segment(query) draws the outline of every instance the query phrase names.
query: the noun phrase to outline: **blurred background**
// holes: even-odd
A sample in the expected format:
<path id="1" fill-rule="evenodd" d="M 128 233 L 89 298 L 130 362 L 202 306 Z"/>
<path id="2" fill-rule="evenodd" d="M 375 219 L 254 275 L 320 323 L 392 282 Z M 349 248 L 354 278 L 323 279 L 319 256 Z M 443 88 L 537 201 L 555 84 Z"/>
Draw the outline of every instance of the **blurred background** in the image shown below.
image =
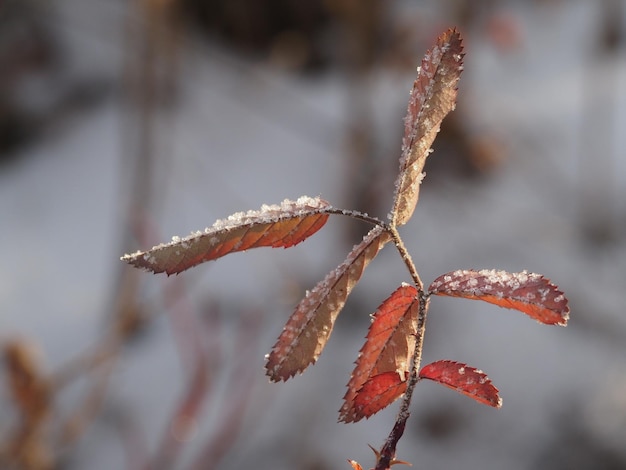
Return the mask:
<path id="1" fill-rule="evenodd" d="M 254 250 L 220 259 L 171 278 L 140 272 L 118 261 L 121 255 L 203 228 L 232 213 L 303 195 L 320 196 L 335 205 L 384 217 L 391 205 L 408 95 L 423 54 L 449 26 L 461 30 L 467 53 L 457 109 L 446 119 L 426 168 L 427 174 L 415 215 L 401 231 L 426 284 L 442 273 L 459 268 L 540 272 L 558 284 L 570 300 L 571 318 L 568 328 L 542 326 L 517 313 L 478 302 L 433 298 L 425 341 L 424 364 L 441 358 L 462 361 L 485 371 L 500 390 L 505 405 L 496 411 L 430 382 L 416 386 L 408 429 L 399 446 L 397 457 L 423 469 L 626 469 L 626 61 L 626 2 L 622 0 L 529 1 L 229 0 L 5 0 L 0 2 L 0 336 L 3 363 L 0 385 L 0 467 L 10 469 L 349 469 L 348 458 L 373 467 L 374 456 L 366 445 L 381 446 L 395 421 L 396 404 L 368 420 L 349 425 L 336 423 L 346 385 L 375 307 L 409 276 L 396 252 L 389 247 L 374 261 L 351 296 L 319 363 L 286 384 L 270 384 L 263 372 L 264 359 L 300 297 L 340 262 L 369 228 L 356 221 L 332 218 L 322 232 L 291 250 Z"/>

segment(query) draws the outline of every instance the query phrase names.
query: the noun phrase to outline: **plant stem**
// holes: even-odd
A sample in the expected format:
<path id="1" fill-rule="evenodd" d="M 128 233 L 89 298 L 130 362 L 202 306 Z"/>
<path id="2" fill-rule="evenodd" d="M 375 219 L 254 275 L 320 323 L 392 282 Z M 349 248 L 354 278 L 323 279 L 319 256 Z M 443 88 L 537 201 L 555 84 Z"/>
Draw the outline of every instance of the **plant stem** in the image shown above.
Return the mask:
<path id="1" fill-rule="evenodd" d="M 326 213 L 347 216 L 351 218 L 360 220 L 375 226 L 381 226 L 387 231 L 391 233 L 391 229 L 387 223 L 377 218 L 356 210 L 348 210 L 331 207 L 322 211 Z"/>
<path id="2" fill-rule="evenodd" d="M 419 298 L 425 298 L 423 283 L 420 278 L 412 259 L 405 246 L 396 227 L 385 224 L 385 227 L 390 235 L 404 262 L 408 269 L 418 291 Z"/>
<path id="3" fill-rule="evenodd" d="M 412 260 L 395 226 L 389 226 L 388 231 L 391 235 L 395 245 L 403 259 L 415 283 L 418 293 L 419 305 L 416 336 L 416 344 L 411 363 L 411 368 L 406 390 L 402 400 L 399 413 L 395 423 L 389 435 L 378 456 L 375 470 L 388 470 L 394 462 L 396 453 L 396 447 L 405 430 L 406 422 L 410 415 L 410 404 L 414 388 L 419 379 L 418 373 L 421 361 L 423 346 L 423 340 L 429 303 L 429 297 L 424 292 L 423 284 Z"/>
<path id="4" fill-rule="evenodd" d="M 403 397 L 397 419 L 385 443 L 377 456 L 376 470 L 388 470 L 392 464 L 397 462 L 395 458 L 397 444 L 403 435 L 410 412 L 410 405 L 413 391 L 419 379 L 418 372 L 420 367 L 422 355 L 424 334 L 429 303 L 429 296 L 424 290 L 424 285 L 394 223 L 389 224 L 379 219 L 357 211 L 329 208 L 325 212 L 332 214 L 343 215 L 382 227 L 390 235 L 410 274 L 417 290 L 417 296 L 419 301 L 415 349 L 413 353 L 407 387 Z"/>

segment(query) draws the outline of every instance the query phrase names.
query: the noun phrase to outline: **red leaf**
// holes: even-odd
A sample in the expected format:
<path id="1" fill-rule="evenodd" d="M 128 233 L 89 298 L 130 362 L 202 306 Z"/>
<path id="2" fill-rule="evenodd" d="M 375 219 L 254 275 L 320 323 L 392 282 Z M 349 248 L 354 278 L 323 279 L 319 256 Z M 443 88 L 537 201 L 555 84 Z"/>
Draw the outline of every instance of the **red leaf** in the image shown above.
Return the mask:
<path id="1" fill-rule="evenodd" d="M 402 375 L 409 370 L 410 362 L 415 348 L 419 302 L 417 298 L 417 289 L 410 285 L 404 284 L 397 289 L 380 305 L 375 313 L 367 335 L 365 344 L 361 349 L 355 368 L 351 376 L 340 413 L 340 421 L 349 422 L 355 422 L 369 415 L 360 413 L 355 404 L 355 399 L 362 393 L 361 389 L 367 381 L 380 374 L 387 372 L 393 372 L 395 376 Z"/>
<path id="2" fill-rule="evenodd" d="M 330 336 L 336 319 L 352 289 L 360 279 L 366 267 L 379 251 L 390 239 L 389 235 L 382 227 L 377 226 L 368 233 L 360 244 L 355 246 L 342 264 L 332 271 L 305 296 L 290 317 L 272 350 L 267 356 L 266 371 L 272 381 L 286 380 L 304 369 L 317 360 Z"/>
<path id="3" fill-rule="evenodd" d="M 184 238 L 174 237 L 172 242 L 156 246 L 147 251 L 124 255 L 121 259 L 136 267 L 145 269 L 156 273 L 165 272 L 169 275 L 178 273 L 204 262 L 217 259 L 230 253 L 242 251 L 258 247 L 281 247 L 286 248 L 296 245 L 312 235 L 324 226 L 329 216 L 325 211 L 331 206 L 323 199 L 304 196 L 295 201 L 285 200 L 279 205 L 263 206 L 260 211 L 251 211 L 234 214 L 225 219 L 216 221 L 213 226 L 202 232 L 196 232 Z"/>
<path id="4" fill-rule="evenodd" d="M 408 372 L 405 372 L 403 377 L 397 372 L 393 371 L 389 371 L 370 377 L 362 386 L 354 399 L 353 410 L 355 417 L 354 421 L 369 417 L 386 407 L 398 398 L 406 391 Z"/>
<path id="5" fill-rule="evenodd" d="M 420 370 L 419 375 L 420 379 L 428 379 L 448 387 L 470 397 L 479 402 L 493 407 L 500 408 L 502 404 L 502 401 L 498 394 L 498 389 L 493 386 L 490 379 L 481 371 L 462 363 L 446 360 L 434 362 L 425 366 Z"/>
<path id="6" fill-rule="evenodd" d="M 402 145 L 402 155 L 400 159 L 400 171 L 397 179 L 391 221 L 392 225 L 403 225 L 410 219 L 418 200 L 419 188 L 423 175 L 422 171 L 431 146 L 439 130 L 441 123 L 447 114 L 454 109 L 457 95 L 457 85 L 462 69 L 463 50 L 460 35 L 456 30 L 449 30 L 439 38 L 436 45 L 425 56 L 418 70 L 418 76 L 414 83 L 405 120 L 405 132 Z"/>
<path id="7" fill-rule="evenodd" d="M 565 326 L 569 318 L 569 311 L 568 302 L 563 293 L 552 283 L 541 275 L 524 271 L 519 273 L 509 273 L 505 271 L 487 270 L 476 271 L 472 270 L 459 270 L 439 276 L 429 287 L 429 293 L 441 296 L 448 296 L 482 300 L 505 308 L 516 309 L 545 324 L 554 324 Z"/>

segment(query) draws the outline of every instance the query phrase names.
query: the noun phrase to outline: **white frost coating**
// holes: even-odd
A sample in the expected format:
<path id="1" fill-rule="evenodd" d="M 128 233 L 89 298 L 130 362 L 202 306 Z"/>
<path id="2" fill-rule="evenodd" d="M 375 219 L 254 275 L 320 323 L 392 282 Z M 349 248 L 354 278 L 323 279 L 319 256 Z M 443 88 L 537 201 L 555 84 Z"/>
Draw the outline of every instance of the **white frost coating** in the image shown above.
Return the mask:
<path id="1" fill-rule="evenodd" d="M 224 219 L 217 220 L 211 227 L 207 227 L 202 231 L 195 231 L 185 237 L 173 236 L 170 243 L 156 245 L 145 252 L 139 251 L 124 255 L 120 259 L 124 261 L 130 261 L 144 255 L 144 260 L 150 263 L 156 263 L 155 259 L 150 260 L 145 257 L 154 250 L 160 250 L 180 244 L 182 248 L 186 250 L 201 237 L 212 236 L 208 243 L 212 246 L 219 242 L 218 232 L 233 229 L 244 225 L 258 223 L 274 223 L 286 218 L 290 218 L 308 215 L 331 207 L 327 202 L 318 197 L 301 196 L 295 201 L 285 199 L 278 205 L 263 204 L 260 210 L 251 210 L 247 212 L 237 212 Z"/>
<path id="2" fill-rule="evenodd" d="M 143 258 L 148 264 L 152 265 L 156 264 L 156 259 L 153 255 L 149 253 L 145 253 L 144 255 L 143 253 Z M 142 254 L 140 253 L 136 254 L 139 256 Z"/>

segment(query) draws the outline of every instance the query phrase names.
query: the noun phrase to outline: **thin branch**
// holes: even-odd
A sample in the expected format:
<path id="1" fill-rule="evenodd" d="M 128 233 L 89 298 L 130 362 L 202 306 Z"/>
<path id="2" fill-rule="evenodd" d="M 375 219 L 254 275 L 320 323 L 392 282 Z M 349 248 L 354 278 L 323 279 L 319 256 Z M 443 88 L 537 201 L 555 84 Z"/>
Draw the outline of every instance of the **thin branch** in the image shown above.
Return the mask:
<path id="1" fill-rule="evenodd" d="M 424 286 L 410 255 L 403 242 L 400 235 L 395 226 L 386 224 L 386 228 L 403 260 L 408 269 L 418 291 L 419 298 L 425 298 Z"/>
<path id="2" fill-rule="evenodd" d="M 381 226 L 387 231 L 391 233 L 389 225 L 385 222 L 381 220 L 376 217 L 370 216 L 366 213 L 361 212 L 356 210 L 349 210 L 341 209 L 333 207 L 328 208 L 323 210 L 324 213 L 334 214 L 338 215 L 347 216 L 351 218 L 360 220 L 375 226 Z"/>
<path id="3" fill-rule="evenodd" d="M 395 423 L 386 441 L 381 450 L 377 455 L 377 461 L 375 470 L 385 470 L 389 469 L 395 459 L 396 451 L 396 447 L 405 430 L 406 422 L 410 415 L 410 405 L 414 388 L 419 379 L 418 374 L 422 356 L 424 334 L 429 303 L 429 298 L 424 292 L 424 287 L 412 259 L 405 246 L 395 226 L 388 226 L 388 230 L 391 235 L 395 245 L 398 250 L 414 281 L 418 292 L 419 304 L 417 329 L 416 334 L 416 344 L 411 363 L 410 373 L 405 394 L 402 400 L 399 413 Z"/>

